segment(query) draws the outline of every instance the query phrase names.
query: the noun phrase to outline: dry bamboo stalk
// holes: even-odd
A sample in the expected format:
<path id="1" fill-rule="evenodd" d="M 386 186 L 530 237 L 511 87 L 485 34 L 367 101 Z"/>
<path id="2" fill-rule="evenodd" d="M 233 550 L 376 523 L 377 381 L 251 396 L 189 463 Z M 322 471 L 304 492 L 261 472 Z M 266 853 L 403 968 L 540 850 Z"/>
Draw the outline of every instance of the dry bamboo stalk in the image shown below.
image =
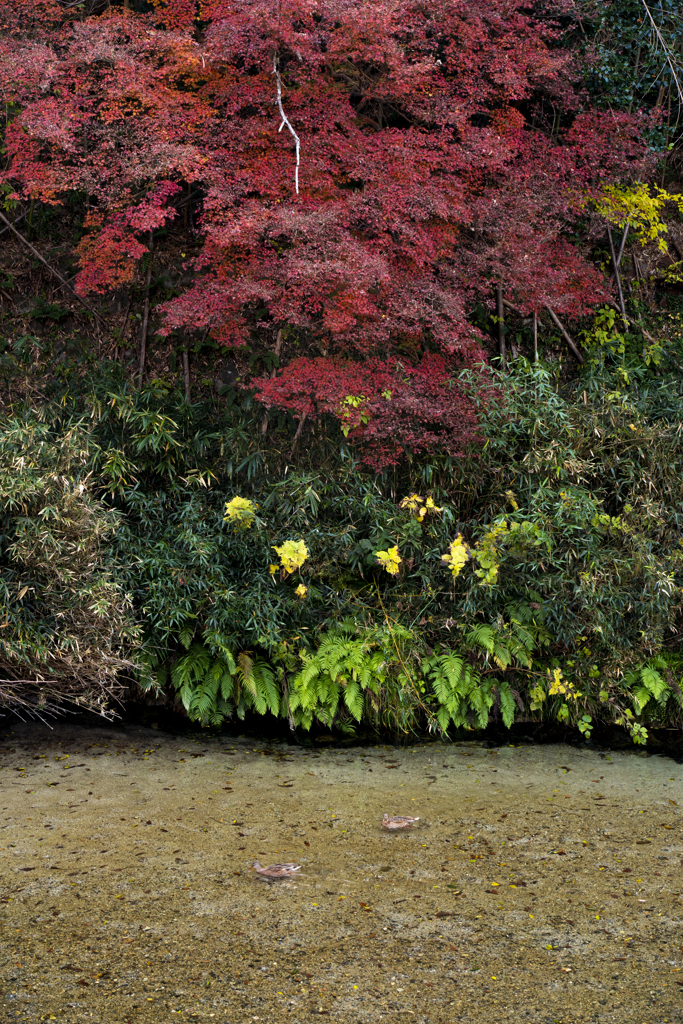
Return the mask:
<path id="1" fill-rule="evenodd" d="M 546 308 L 553 321 L 560 331 L 561 332 L 579 363 L 583 363 L 583 358 L 575 343 L 561 322 L 552 309 L 548 305 Z"/>

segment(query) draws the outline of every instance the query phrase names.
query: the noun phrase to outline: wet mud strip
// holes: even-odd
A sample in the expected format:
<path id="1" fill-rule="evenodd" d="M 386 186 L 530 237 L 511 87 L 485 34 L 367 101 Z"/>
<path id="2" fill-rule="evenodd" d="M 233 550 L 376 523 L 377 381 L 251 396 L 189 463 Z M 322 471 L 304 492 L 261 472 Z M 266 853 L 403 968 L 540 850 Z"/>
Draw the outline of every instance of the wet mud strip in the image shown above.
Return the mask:
<path id="1" fill-rule="evenodd" d="M 607 753 L 561 746 L 484 748 L 473 744 L 311 750 L 240 739 L 171 736 L 143 728 L 81 728 L 60 723 L 52 731 L 30 723 L 0 734 L 0 1022 L 43 1021 L 160 1024 L 189 1019 L 224 1024 L 303 1022 L 327 1018 L 350 1024 L 482 1022 L 663 1024 L 683 1021 L 681 770 L 673 760 L 634 751 Z M 255 857 L 266 863 L 294 860 L 304 866 L 296 880 L 268 884 L 248 870 Z M 385 833 L 380 824 L 383 812 L 420 815 L 419 826 L 409 832 Z"/>

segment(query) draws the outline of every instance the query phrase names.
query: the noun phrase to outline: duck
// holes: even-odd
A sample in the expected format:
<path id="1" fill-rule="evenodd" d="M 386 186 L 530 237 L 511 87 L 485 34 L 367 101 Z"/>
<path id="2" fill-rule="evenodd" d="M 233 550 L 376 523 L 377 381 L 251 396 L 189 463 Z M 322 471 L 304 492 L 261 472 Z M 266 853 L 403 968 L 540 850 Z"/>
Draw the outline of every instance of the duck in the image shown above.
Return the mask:
<path id="1" fill-rule="evenodd" d="M 411 828 L 413 823 L 419 821 L 420 817 L 402 816 L 397 815 L 391 817 L 386 813 L 383 815 L 382 826 L 389 830 L 395 830 Z"/>
<path id="2" fill-rule="evenodd" d="M 264 866 L 256 859 L 252 865 L 252 869 L 259 875 L 271 881 L 293 877 L 302 867 L 294 863 L 288 863 L 272 864 L 268 866 Z"/>

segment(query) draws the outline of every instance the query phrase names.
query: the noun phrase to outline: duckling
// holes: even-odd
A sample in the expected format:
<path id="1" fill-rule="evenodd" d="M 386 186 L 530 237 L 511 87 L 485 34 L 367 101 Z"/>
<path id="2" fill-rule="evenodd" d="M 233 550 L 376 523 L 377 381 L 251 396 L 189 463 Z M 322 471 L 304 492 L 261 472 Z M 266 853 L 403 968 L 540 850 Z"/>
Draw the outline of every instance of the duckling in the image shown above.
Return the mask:
<path id="1" fill-rule="evenodd" d="M 301 870 L 301 866 L 293 863 L 289 863 L 273 864 L 265 867 L 256 859 L 252 865 L 252 870 L 256 871 L 256 873 L 270 881 L 278 880 L 293 877 L 297 871 Z"/>
<path id="2" fill-rule="evenodd" d="M 410 829 L 413 823 L 419 821 L 419 817 L 403 816 L 394 816 L 390 817 L 386 812 L 383 816 L 382 826 L 389 830 Z"/>

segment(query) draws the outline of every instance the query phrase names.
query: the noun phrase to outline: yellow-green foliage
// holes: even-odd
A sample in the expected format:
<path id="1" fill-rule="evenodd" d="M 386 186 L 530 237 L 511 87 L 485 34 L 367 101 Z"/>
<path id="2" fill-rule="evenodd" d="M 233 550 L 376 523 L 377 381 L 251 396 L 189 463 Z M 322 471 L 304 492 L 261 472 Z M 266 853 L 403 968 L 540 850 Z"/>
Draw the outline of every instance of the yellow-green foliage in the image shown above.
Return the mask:
<path id="1" fill-rule="evenodd" d="M 551 681 L 548 692 L 549 696 L 560 694 L 567 696 L 574 699 L 582 695 L 576 692 L 572 683 L 563 677 L 562 670 L 557 666 L 551 674 L 550 669 L 547 671 Z"/>
<path id="2" fill-rule="evenodd" d="M 250 528 L 255 520 L 257 507 L 251 500 L 243 498 L 239 496 L 236 496 L 225 504 L 225 510 L 224 521 L 231 523 L 236 530 L 245 530 Z"/>
<path id="3" fill-rule="evenodd" d="M 341 421 L 341 430 L 344 436 L 347 437 L 354 425 L 352 421 L 352 414 L 349 410 L 356 410 L 369 400 L 363 395 L 356 396 L 352 395 L 348 395 L 342 400 L 340 413 Z M 366 426 L 369 421 L 369 417 L 364 410 L 357 414 L 358 423 Z"/>
<path id="4" fill-rule="evenodd" d="M 493 526 L 491 530 L 487 531 L 475 547 L 473 554 L 480 568 L 474 570 L 476 575 L 481 578 L 482 584 L 495 584 L 497 581 L 499 568 L 498 547 L 499 538 L 506 536 L 508 532 L 508 525 L 505 520 Z"/>
<path id="5" fill-rule="evenodd" d="M 442 556 L 442 561 L 450 568 L 453 578 L 457 577 L 470 557 L 470 551 L 468 547 L 464 542 L 461 534 L 458 534 L 456 538 L 451 542 L 448 552 Z"/>
<path id="6" fill-rule="evenodd" d="M 596 347 L 600 350 L 608 350 L 614 355 L 622 356 L 625 351 L 625 338 L 617 325 L 622 323 L 621 317 L 618 321 L 616 312 L 612 307 L 602 307 L 596 314 L 591 328 L 582 332 L 583 345 L 590 349 Z"/>
<path id="7" fill-rule="evenodd" d="M 287 574 L 291 574 L 301 567 L 309 556 L 308 548 L 303 540 L 296 541 L 287 541 L 282 545 L 273 547 L 280 559 L 281 569 Z"/>
<path id="8" fill-rule="evenodd" d="M 473 572 L 481 579 L 483 585 L 493 585 L 497 582 L 500 563 L 500 549 L 504 546 L 513 553 L 520 555 L 528 548 L 550 543 L 539 524 L 524 520 L 520 522 L 514 521 L 500 520 L 493 525 L 473 547 L 467 546 L 460 533 L 451 543 L 448 552 L 442 556 L 442 561 L 449 567 L 454 578 L 458 576 L 469 559 L 473 559 L 480 567 Z M 517 503 L 512 498 L 513 508 Z"/>
<path id="9" fill-rule="evenodd" d="M 353 626 L 349 624 L 323 638 L 313 657 L 302 652 L 303 667 L 293 680 L 289 701 L 290 710 L 300 721 L 304 728 L 310 728 L 315 718 L 330 726 L 335 718 L 341 700 L 346 711 L 356 722 L 360 722 L 365 704 L 365 691 L 377 695 L 385 682 L 390 668 L 386 639 L 377 631 L 364 630 L 357 633 Z"/>
<path id="10" fill-rule="evenodd" d="M 413 494 L 404 498 L 400 503 L 401 508 L 409 510 L 420 524 L 427 515 L 440 513 L 444 510 L 437 506 L 430 496 L 425 501 L 419 494 Z"/>
<path id="11" fill-rule="evenodd" d="M 642 245 L 655 241 L 660 251 L 667 253 L 668 249 L 663 235 L 669 230 L 661 217 L 661 212 L 667 203 L 675 203 L 680 211 L 683 212 L 683 195 L 670 193 L 656 185 L 650 185 L 640 182 L 633 185 L 621 185 L 607 186 L 604 190 L 602 197 L 595 201 L 595 207 L 598 213 L 615 226 L 623 228 L 628 224 L 634 229 Z"/>
<path id="12" fill-rule="evenodd" d="M 383 551 L 377 551 L 374 553 L 380 565 L 391 575 L 398 575 L 400 565 L 402 561 L 400 557 L 398 547 L 396 546 Z"/>

